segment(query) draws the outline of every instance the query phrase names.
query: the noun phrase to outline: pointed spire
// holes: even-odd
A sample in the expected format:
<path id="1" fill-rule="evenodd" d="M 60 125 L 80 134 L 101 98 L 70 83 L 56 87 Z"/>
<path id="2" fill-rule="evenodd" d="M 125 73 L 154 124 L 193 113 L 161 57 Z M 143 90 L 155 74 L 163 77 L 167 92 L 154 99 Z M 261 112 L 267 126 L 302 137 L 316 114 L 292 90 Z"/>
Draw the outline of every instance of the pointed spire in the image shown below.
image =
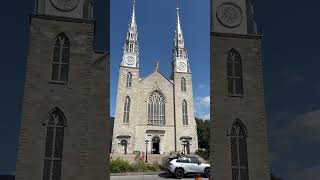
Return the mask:
<path id="1" fill-rule="evenodd" d="M 179 13 L 180 8 L 178 7 L 176 8 L 177 12 L 176 11 L 177 15 L 177 20 L 176 24 L 175 37 L 175 46 L 178 47 L 184 47 L 184 41 L 183 34 L 181 26 L 180 17 L 180 11 Z"/>
<path id="2" fill-rule="evenodd" d="M 138 35 L 136 20 L 136 16 L 135 18 L 136 12 L 135 13 L 136 7 L 136 1 L 134 0 L 132 0 L 132 12 L 131 19 L 129 22 L 128 26 L 128 30 L 124 46 L 123 51 L 123 59 L 121 64 L 122 66 L 139 67 L 139 54 Z M 134 59 L 133 64 L 128 63 L 126 62 L 129 56 L 130 58 L 128 59 Z"/>
<path id="3" fill-rule="evenodd" d="M 187 50 L 185 47 L 184 39 L 180 19 L 180 8 L 178 7 L 177 6 L 176 11 L 177 16 L 176 29 L 174 35 L 174 39 L 173 58 L 173 62 L 172 64 L 173 68 L 173 72 L 191 72 L 188 61 L 188 57 Z M 178 65 L 183 63 L 186 68 L 182 68 L 184 69 L 182 70 L 177 67 Z"/>
<path id="4" fill-rule="evenodd" d="M 130 27 L 136 27 L 136 21 L 135 12 L 136 0 L 133 0 L 132 5 L 133 3 L 132 11 L 132 15 L 131 20 Z"/>
<path id="5" fill-rule="evenodd" d="M 180 22 L 180 18 L 179 9 L 181 8 L 178 7 L 176 8 L 177 12 L 177 22 L 176 33 L 178 34 L 182 34 L 181 26 Z"/>

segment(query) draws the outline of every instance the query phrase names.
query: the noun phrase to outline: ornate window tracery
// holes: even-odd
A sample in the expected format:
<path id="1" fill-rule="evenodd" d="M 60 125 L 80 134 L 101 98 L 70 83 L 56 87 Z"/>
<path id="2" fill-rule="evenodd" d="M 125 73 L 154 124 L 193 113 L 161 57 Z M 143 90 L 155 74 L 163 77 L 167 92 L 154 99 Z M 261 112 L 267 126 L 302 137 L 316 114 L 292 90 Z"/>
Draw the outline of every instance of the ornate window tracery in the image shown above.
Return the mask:
<path id="1" fill-rule="evenodd" d="M 227 89 L 229 94 L 232 95 L 242 96 L 243 94 L 243 85 L 242 70 L 242 66 L 241 57 L 239 53 L 235 49 L 231 49 L 228 53 L 227 62 L 227 85 L 228 83 Z"/>
<path id="2" fill-rule="evenodd" d="M 232 127 L 230 139 L 231 143 L 231 151 L 232 171 L 232 180 L 249 180 L 248 166 L 247 145 L 247 140 L 246 142 L 247 134 L 246 129 L 244 125 L 239 121 L 236 121 L 233 125 Z"/>
<path id="3" fill-rule="evenodd" d="M 65 117 L 63 113 L 59 108 L 56 108 L 52 110 L 52 111 L 49 115 L 49 120 L 47 124 L 46 136 L 45 153 L 43 171 L 43 180 L 60 180 L 61 178 L 62 157 L 63 153 L 64 131 L 65 125 L 66 127 L 66 122 Z"/>
<path id="4" fill-rule="evenodd" d="M 165 124 L 165 100 L 164 98 L 159 91 L 156 91 L 152 93 L 148 100 L 148 125 L 160 126 L 164 126 Z"/>
<path id="5" fill-rule="evenodd" d="M 70 42 L 68 38 L 64 33 L 60 33 L 56 38 L 55 40 L 53 53 L 52 70 L 51 79 L 54 81 L 68 82 L 69 67 L 70 51 Z"/>

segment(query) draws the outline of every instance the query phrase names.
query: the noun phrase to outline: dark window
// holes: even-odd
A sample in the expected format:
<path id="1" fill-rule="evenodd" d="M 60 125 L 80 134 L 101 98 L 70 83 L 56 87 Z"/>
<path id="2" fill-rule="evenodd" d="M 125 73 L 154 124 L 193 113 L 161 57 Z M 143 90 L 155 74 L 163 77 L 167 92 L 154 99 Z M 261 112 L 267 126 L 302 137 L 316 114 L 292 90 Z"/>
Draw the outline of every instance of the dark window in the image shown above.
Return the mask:
<path id="1" fill-rule="evenodd" d="M 124 154 L 127 154 L 127 150 L 128 142 L 127 140 L 122 140 L 121 143 L 120 143 L 123 148 L 124 152 Z"/>
<path id="2" fill-rule="evenodd" d="M 124 106 L 124 111 L 123 122 L 124 124 L 128 124 L 129 123 L 129 119 L 130 107 L 131 101 L 130 97 L 127 96 L 125 99 Z"/>
<path id="3" fill-rule="evenodd" d="M 242 96 L 243 94 L 243 87 L 242 70 L 242 66 L 241 57 L 239 53 L 234 49 L 232 49 L 228 52 L 227 63 L 227 85 L 228 83 L 227 89 L 229 94 L 231 95 Z"/>
<path id="4" fill-rule="evenodd" d="M 68 82 L 69 67 L 70 51 L 70 42 L 66 35 L 63 32 L 56 37 L 54 45 L 53 57 L 52 64 L 52 72 L 51 79 L 54 81 Z"/>
<path id="5" fill-rule="evenodd" d="M 190 163 L 191 162 L 189 158 L 184 158 L 186 157 L 177 159 L 176 163 L 177 162 L 182 163 Z"/>
<path id="6" fill-rule="evenodd" d="M 161 93 L 157 91 L 156 91 L 152 93 L 148 100 L 148 124 L 150 125 L 161 126 L 165 125 L 165 100 Z"/>
<path id="7" fill-rule="evenodd" d="M 248 171 L 248 165 L 247 148 L 247 144 L 246 140 L 247 134 L 246 130 L 244 126 L 240 121 L 236 121 L 233 126 L 232 128 L 230 140 L 231 142 L 231 151 L 232 171 L 232 180 L 249 180 Z"/>
<path id="8" fill-rule="evenodd" d="M 61 178 L 61 168 L 63 151 L 64 133 L 64 129 L 66 125 L 66 122 L 65 117 L 63 113 L 59 108 L 54 108 L 49 115 L 49 120 L 47 124 L 46 136 L 45 153 L 43 171 L 43 180 L 60 180 Z"/>
<path id="9" fill-rule="evenodd" d="M 183 100 L 182 105 L 182 113 L 183 121 L 183 125 L 188 125 L 188 115 L 187 108 L 187 104 L 186 100 Z"/>
<path id="10" fill-rule="evenodd" d="M 185 92 L 186 90 L 186 81 L 184 77 L 182 77 L 181 80 L 181 91 Z"/>
<path id="11" fill-rule="evenodd" d="M 127 78 L 126 87 L 132 87 L 132 75 L 129 71 L 127 74 Z"/>
<path id="12" fill-rule="evenodd" d="M 194 157 L 189 158 L 191 159 L 191 163 L 195 163 L 198 164 L 200 162 L 198 158 Z"/>

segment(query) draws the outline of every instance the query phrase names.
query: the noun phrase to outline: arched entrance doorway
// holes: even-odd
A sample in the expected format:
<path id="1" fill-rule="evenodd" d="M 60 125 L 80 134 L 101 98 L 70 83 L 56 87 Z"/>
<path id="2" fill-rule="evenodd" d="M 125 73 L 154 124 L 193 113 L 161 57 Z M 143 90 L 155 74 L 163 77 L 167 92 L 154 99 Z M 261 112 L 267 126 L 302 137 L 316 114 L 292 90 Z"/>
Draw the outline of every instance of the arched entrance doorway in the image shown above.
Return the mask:
<path id="1" fill-rule="evenodd" d="M 160 138 L 158 136 L 154 136 L 152 139 L 152 154 L 160 154 Z"/>
<path id="2" fill-rule="evenodd" d="M 122 140 L 120 144 L 122 145 L 124 152 L 124 154 L 127 154 L 127 147 L 128 143 L 127 140 Z"/>

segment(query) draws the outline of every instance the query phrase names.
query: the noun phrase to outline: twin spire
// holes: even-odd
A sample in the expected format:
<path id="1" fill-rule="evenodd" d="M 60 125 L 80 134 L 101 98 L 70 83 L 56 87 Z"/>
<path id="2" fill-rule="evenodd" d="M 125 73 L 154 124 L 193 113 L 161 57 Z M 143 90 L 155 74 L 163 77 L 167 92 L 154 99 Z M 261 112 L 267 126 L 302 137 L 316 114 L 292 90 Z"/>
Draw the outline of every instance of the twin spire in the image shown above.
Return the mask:
<path id="1" fill-rule="evenodd" d="M 130 21 L 127 35 L 124 47 L 124 54 L 131 55 L 135 55 L 137 58 L 137 62 L 136 67 L 138 67 L 139 66 L 138 61 L 139 63 L 138 55 L 139 57 L 138 37 L 137 27 L 136 18 L 136 11 L 135 13 L 136 7 L 136 0 L 132 0 L 132 10 L 131 21 Z M 181 27 L 180 18 L 180 14 L 178 6 L 176 9 L 176 14 L 177 18 L 176 23 L 176 29 L 174 35 L 174 46 L 173 50 L 174 58 L 182 58 L 187 59 L 187 53 L 184 44 L 183 32 Z"/>

